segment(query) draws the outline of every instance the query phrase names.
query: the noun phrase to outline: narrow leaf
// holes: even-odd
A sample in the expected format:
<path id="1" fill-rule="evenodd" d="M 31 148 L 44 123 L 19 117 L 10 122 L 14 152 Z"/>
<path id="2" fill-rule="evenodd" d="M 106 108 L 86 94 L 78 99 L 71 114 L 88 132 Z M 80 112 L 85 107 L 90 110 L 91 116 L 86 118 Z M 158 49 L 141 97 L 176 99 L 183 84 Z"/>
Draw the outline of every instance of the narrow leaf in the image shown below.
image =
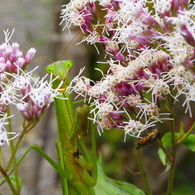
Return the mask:
<path id="1" fill-rule="evenodd" d="M 47 159 L 47 161 L 61 176 L 65 178 L 69 178 L 69 176 L 67 172 L 60 167 L 58 163 L 57 163 L 46 154 L 38 145 L 35 144 L 33 145 L 26 150 L 25 152 L 20 158 L 17 162 L 17 165 L 19 165 L 24 158 L 29 152 L 30 151 L 33 149 L 37 151 L 46 161 Z M 10 172 L 10 174 L 14 171 L 13 168 Z"/>

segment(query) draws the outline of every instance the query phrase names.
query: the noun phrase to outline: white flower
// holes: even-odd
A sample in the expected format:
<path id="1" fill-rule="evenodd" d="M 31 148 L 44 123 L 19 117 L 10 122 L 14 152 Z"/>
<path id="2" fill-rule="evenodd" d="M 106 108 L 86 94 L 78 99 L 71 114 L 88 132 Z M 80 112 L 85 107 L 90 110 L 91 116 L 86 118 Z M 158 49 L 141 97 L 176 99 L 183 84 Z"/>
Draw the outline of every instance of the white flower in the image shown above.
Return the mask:
<path id="1" fill-rule="evenodd" d="M 154 5 L 153 6 L 157 14 L 158 13 L 163 13 L 170 10 L 171 6 L 171 4 L 172 0 L 154 0 L 153 3 L 154 1 Z"/>
<path id="2" fill-rule="evenodd" d="M 101 6 L 106 7 L 111 3 L 111 0 L 101 0 L 99 3 Z"/>
<path id="3" fill-rule="evenodd" d="M 147 87 L 150 89 L 145 93 L 147 93 L 151 92 L 152 94 L 152 102 L 155 103 L 156 103 L 157 99 L 157 97 L 163 97 L 168 94 L 171 94 L 170 91 L 168 83 L 162 79 L 155 79 L 152 77 L 150 77 L 150 79 L 144 81 L 145 87 Z"/>
<path id="4" fill-rule="evenodd" d="M 11 35 L 8 29 L 6 30 L 4 30 L 5 39 L 5 43 L 9 43 L 10 40 L 15 30 L 14 28 L 11 33 Z"/>
<path id="5" fill-rule="evenodd" d="M 180 91 L 182 92 L 179 93 L 187 95 L 186 96 L 186 98 L 183 104 L 182 105 L 182 106 L 186 106 L 186 108 L 185 113 L 189 111 L 190 117 L 192 117 L 192 113 L 190 103 L 191 101 L 195 101 L 195 83 L 192 84 L 188 83 L 187 84 L 184 89 Z"/>
<path id="6" fill-rule="evenodd" d="M 114 111 L 114 107 L 111 103 L 107 102 L 101 103 L 100 102 L 95 100 L 93 103 L 93 105 L 95 108 L 90 111 L 94 113 L 94 116 L 95 114 L 93 121 L 94 119 L 94 123 L 97 119 L 97 122 L 100 118 L 101 119 L 108 117 L 110 113 L 112 113 Z"/>
<path id="7" fill-rule="evenodd" d="M 88 2 L 89 4 L 89 1 L 87 0 L 74 0 L 69 3 L 70 4 L 65 5 L 61 12 L 61 16 L 62 20 L 60 24 L 65 23 L 65 27 L 62 29 L 69 28 L 73 23 L 73 25 L 80 26 L 85 22 L 83 14 L 78 11 L 82 9 L 83 9 Z"/>
<path id="8" fill-rule="evenodd" d="M 127 126 L 126 124 L 124 127 L 125 134 L 124 141 L 126 141 L 126 138 L 127 134 L 134 137 L 141 138 L 141 133 L 148 129 L 149 128 L 155 126 L 156 121 L 151 122 L 147 121 L 145 124 L 139 121 L 134 120 L 130 119 L 127 123 L 126 121 Z"/>
<path id="9" fill-rule="evenodd" d="M 13 116 L 7 117 L 7 114 L 0 114 L 0 146 L 5 145 L 3 144 L 8 144 L 9 146 L 9 141 L 16 138 L 19 134 L 15 132 L 7 132 L 6 127 L 5 129 L 5 125 L 6 125 L 9 123 L 5 121 L 9 118 Z"/>
<path id="10" fill-rule="evenodd" d="M 94 100 L 94 102 L 90 105 L 95 108 L 90 111 L 92 113 L 94 113 L 94 117 L 93 120 L 91 117 L 91 121 L 92 119 L 94 123 L 96 122 L 98 125 L 98 130 L 99 134 L 101 134 L 100 130 L 103 131 L 103 128 L 107 128 L 107 130 L 110 126 L 110 128 L 114 127 L 111 125 L 117 126 L 114 122 L 113 118 L 115 115 L 118 116 L 123 113 L 125 113 L 125 111 L 119 109 L 115 103 L 110 101 L 100 102 L 98 100 Z"/>
<path id="11" fill-rule="evenodd" d="M 121 6 L 120 5 L 120 10 L 118 12 L 117 20 L 121 23 L 125 25 L 126 24 L 127 24 L 131 21 L 135 19 L 139 19 L 139 15 L 141 12 L 143 10 L 147 12 L 148 12 L 147 8 L 144 8 L 145 0 L 138 0 L 140 1 L 132 0 L 123 0 Z"/>

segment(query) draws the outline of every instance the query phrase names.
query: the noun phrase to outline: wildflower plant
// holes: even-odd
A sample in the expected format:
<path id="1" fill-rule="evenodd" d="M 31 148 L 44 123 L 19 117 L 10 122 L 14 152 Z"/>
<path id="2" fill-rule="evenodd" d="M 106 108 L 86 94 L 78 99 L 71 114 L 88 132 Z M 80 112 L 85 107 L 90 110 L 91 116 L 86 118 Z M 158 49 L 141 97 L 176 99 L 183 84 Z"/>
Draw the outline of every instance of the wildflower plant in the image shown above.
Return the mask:
<path id="1" fill-rule="evenodd" d="M 18 174 L 18 166 L 17 166 L 19 162 L 16 156 L 16 153 L 25 135 L 31 131 L 38 123 L 41 117 L 50 105 L 59 94 L 58 89 L 52 89 L 52 81 L 51 75 L 49 80 L 45 78 L 49 75 L 42 78 L 37 78 L 32 76 L 34 70 L 29 72 L 26 71 L 28 67 L 36 52 L 34 48 L 29 49 L 25 55 L 21 51 L 18 43 L 9 43 L 14 30 L 10 33 L 8 30 L 4 31 L 5 37 L 5 42 L 0 45 L 0 147 L 0 172 L 3 177 L 0 181 L 1 185 L 6 182 L 7 182 L 13 194 L 20 194 L 21 186 L 22 188 L 21 180 Z M 9 160 L 5 159 L 3 151 L 7 144 L 10 148 L 11 154 Z M 14 115 L 21 115 L 23 121 L 21 125 L 17 122 L 17 127 L 11 122 L 15 119 Z M 14 106 L 19 113 L 12 114 Z M 14 171 L 14 175 L 10 174 Z"/>
<path id="2" fill-rule="evenodd" d="M 32 76 L 35 69 L 27 73 L 27 69 L 37 50 L 31 48 L 25 55 L 20 50 L 18 43 L 9 43 L 13 32 L 5 31 L 5 42 L 0 45 L 0 144 L 1 148 L 0 159 L 0 171 L 3 177 L 0 181 L 0 185 L 7 182 L 13 195 L 20 194 L 22 184 L 18 172 L 18 166 L 31 149 L 36 150 L 53 166 L 60 176 L 63 195 L 71 195 L 82 194 L 86 195 L 103 194 L 145 194 L 134 185 L 110 179 L 102 172 L 100 160 L 96 158 L 95 136 L 94 129 L 97 124 L 97 130 L 100 135 L 107 131 L 112 132 L 113 128 L 124 132 L 124 142 L 130 139 L 134 141 L 140 171 L 145 183 L 145 190 L 147 194 L 152 194 L 139 149 L 156 141 L 159 147 L 159 157 L 169 173 L 167 195 L 172 194 L 175 172 L 175 160 L 178 145 L 183 144 L 194 152 L 195 138 L 193 132 L 195 123 L 185 130 L 181 121 L 177 124 L 175 109 L 175 104 L 181 104 L 185 109 L 185 113 L 188 119 L 193 117 L 191 104 L 195 99 L 194 87 L 195 69 L 194 61 L 195 35 L 194 15 L 195 9 L 194 3 L 186 0 L 100 0 L 72 0 L 64 6 L 61 13 L 62 25 L 70 30 L 71 25 L 79 26 L 84 36 L 81 41 L 95 46 L 98 53 L 103 52 L 99 49 L 99 45 L 104 47 L 105 62 L 108 66 L 107 72 L 100 71 L 103 77 L 97 82 L 82 76 L 83 68 L 73 80 L 68 80 L 68 74 L 73 64 L 70 60 L 54 62 L 45 69 L 51 76 L 36 78 Z M 59 163 L 55 161 L 36 145 L 31 146 L 18 160 L 16 153 L 25 135 L 33 129 L 53 101 L 55 106 L 58 135 L 56 145 Z M 12 121 L 14 117 L 11 112 L 14 105 L 23 118 L 22 130 L 13 130 Z M 3 148 L 10 146 L 11 155 L 6 166 L 3 161 Z M 84 143 L 83 138 L 91 133 L 92 147 L 91 154 Z M 81 96 L 83 100 L 75 101 L 70 97 L 72 92 L 78 93 L 76 97 Z M 75 108 L 75 104 L 83 102 L 84 106 Z M 169 125 L 168 133 L 164 131 L 168 122 Z"/>
<path id="3" fill-rule="evenodd" d="M 64 27 L 69 29 L 71 25 L 78 26 L 84 34 L 83 42 L 94 45 L 98 53 L 100 53 L 98 46 L 103 46 L 105 55 L 106 62 L 109 67 L 107 72 L 102 74 L 101 80 L 95 82 L 81 75 L 82 71 L 71 82 L 68 88 L 69 92 L 75 92 L 87 101 L 92 102 L 92 108 L 90 112 L 94 114 L 93 121 L 97 126 L 99 135 L 108 130 L 117 129 L 124 130 L 124 142 L 131 137 L 139 144 L 138 148 L 147 144 L 157 141 L 161 149 L 160 156 L 163 163 L 168 166 L 169 174 L 167 194 L 172 194 L 177 146 L 182 143 L 192 150 L 190 144 L 194 145 L 194 134 L 192 134 L 195 124 L 191 124 L 191 127 L 185 131 L 181 121 L 179 130 L 176 129 L 176 120 L 177 114 L 174 107 L 175 103 L 182 105 L 189 119 L 193 117 L 191 103 L 194 102 L 195 62 L 195 33 L 194 16 L 195 8 L 194 4 L 187 0 L 107 0 L 103 1 L 95 0 L 72 0 L 70 3 L 64 6 L 61 13 L 62 22 L 61 23 Z M 151 192 L 143 167 L 141 169 L 145 181 L 147 194 L 151 194 Z M 159 128 L 159 122 L 162 128 L 166 120 L 171 125 L 168 133 Z M 167 152 L 166 147 L 171 147 L 171 153 Z M 158 138 L 160 132 L 162 137 L 162 143 Z M 181 97 L 186 97 L 182 103 Z M 136 151 L 139 157 L 139 150 Z"/>
<path id="4" fill-rule="evenodd" d="M 1 73 L 0 92 L 0 144 L 1 148 L 0 159 L 0 172 L 3 178 L 0 179 L 0 185 L 7 183 L 13 195 L 20 195 L 22 187 L 22 180 L 19 175 L 18 171 L 18 167 L 20 163 L 29 152 L 33 149 L 39 153 L 50 163 L 60 176 L 62 187 L 62 193 L 67 195 L 72 194 L 77 194 L 81 193 L 90 195 L 95 194 L 94 187 L 96 183 L 97 174 L 96 157 L 91 157 L 89 152 L 81 138 L 86 137 L 90 124 L 88 119 L 89 113 L 89 105 L 84 105 L 83 107 L 79 107 L 75 110 L 73 106 L 73 102 L 70 94 L 65 91 L 69 83 L 68 74 L 73 64 L 71 60 L 63 61 L 59 61 L 47 66 L 46 71 L 51 74 L 43 77 L 33 77 L 33 73 L 36 69 L 29 72 L 26 71 L 28 65 L 31 61 L 35 54 L 35 49 L 30 49 L 24 57 L 19 48 L 19 44 L 9 42 L 13 32 L 5 31 L 5 42 L 0 47 Z M 18 158 L 16 154 L 25 135 L 31 131 L 38 123 L 45 112 L 52 102 L 55 102 L 56 115 L 58 134 L 56 146 L 59 162 L 56 162 L 51 158 L 37 145 L 32 145 Z M 15 127 L 12 123 L 12 109 L 14 105 L 23 118 L 22 130 L 14 132 Z M 11 157 L 4 162 L 3 153 L 3 145 L 10 145 Z M 92 127 L 92 152 L 94 155 L 96 151 L 95 146 L 94 132 Z"/>

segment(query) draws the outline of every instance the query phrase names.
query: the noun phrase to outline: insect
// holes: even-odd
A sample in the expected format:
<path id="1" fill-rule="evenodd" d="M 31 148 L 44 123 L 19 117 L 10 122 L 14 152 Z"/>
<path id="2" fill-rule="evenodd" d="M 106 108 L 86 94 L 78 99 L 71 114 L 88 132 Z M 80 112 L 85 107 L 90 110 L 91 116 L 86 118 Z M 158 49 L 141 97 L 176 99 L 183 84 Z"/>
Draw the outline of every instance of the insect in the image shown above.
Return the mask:
<path id="1" fill-rule="evenodd" d="M 58 61 L 51 64 L 46 67 L 46 72 L 54 75 L 52 76 L 57 78 L 52 82 L 52 88 L 58 87 L 59 83 L 63 83 L 60 88 L 60 90 L 63 89 L 58 97 L 54 99 L 54 103 L 56 111 L 57 124 L 58 130 L 58 140 L 56 141 L 56 145 L 59 156 L 59 165 L 63 168 L 67 175 L 62 181 L 63 194 L 80 194 L 80 192 L 87 195 L 91 194 L 95 194 L 93 186 L 96 184 L 96 162 L 94 157 L 95 151 L 95 138 L 92 139 L 92 159 L 82 139 L 88 129 L 88 117 L 90 109 L 89 106 L 85 105 L 79 107 L 75 110 L 73 106 L 71 95 L 64 90 L 69 84 L 68 74 L 73 65 L 73 62 L 69 60 L 65 61 L 61 60 L 63 61 Z M 79 149 L 82 153 L 80 155 Z M 63 99 L 66 98 L 66 100 Z"/>
<path id="2" fill-rule="evenodd" d="M 59 60 L 61 61 L 57 61 L 46 67 L 46 72 L 50 73 L 51 75 L 51 72 L 54 76 L 58 76 L 59 80 L 63 80 L 66 79 L 69 72 L 73 65 L 73 62 L 70 60 Z"/>
<path id="3" fill-rule="evenodd" d="M 155 142 L 160 136 L 160 131 L 156 129 L 155 130 L 149 133 L 149 134 L 145 136 L 137 142 L 137 148 L 135 149 L 138 149 L 146 145 L 148 145 Z"/>

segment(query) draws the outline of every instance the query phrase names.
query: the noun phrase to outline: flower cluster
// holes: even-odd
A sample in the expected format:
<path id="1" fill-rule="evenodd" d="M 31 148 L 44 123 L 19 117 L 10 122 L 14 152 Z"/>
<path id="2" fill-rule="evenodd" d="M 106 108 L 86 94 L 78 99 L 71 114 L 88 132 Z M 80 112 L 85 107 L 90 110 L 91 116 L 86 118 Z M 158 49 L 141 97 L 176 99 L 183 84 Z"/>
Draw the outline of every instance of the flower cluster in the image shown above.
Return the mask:
<path id="1" fill-rule="evenodd" d="M 59 93 L 58 90 L 52 89 L 52 80 L 49 81 L 44 78 L 34 78 L 28 75 L 21 75 L 16 77 L 15 84 L 15 88 L 20 94 L 20 102 L 18 102 L 16 106 L 18 110 L 22 115 L 23 117 L 29 121 L 38 121 L 42 115 L 50 105 L 53 101 L 55 96 L 56 98 Z"/>
<path id="2" fill-rule="evenodd" d="M 6 72 L 11 73 L 15 73 L 17 74 L 21 69 L 24 70 L 29 63 L 30 63 L 36 52 L 37 51 L 33 48 L 29 49 L 24 57 L 23 53 L 19 50 L 19 45 L 20 44 L 16 43 L 9 44 L 9 31 L 5 31 L 5 43 L 1 44 L 0 47 L 0 80 L 5 82 L 7 77 Z"/>
<path id="3" fill-rule="evenodd" d="M 192 116 L 190 105 L 190 101 L 195 101 L 195 64 L 194 60 L 195 56 L 195 21 L 194 16 L 195 10 L 195 6 L 187 0 L 153 0 L 149 1 L 145 0 L 82 0 L 73 0 L 63 8 L 61 17 L 66 27 L 70 27 L 71 24 L 79 26 L 85 36 L 83 40 L 90 44 L 96 45 L 101 44 L 104 46 L 109 67 L 108 73 L 104 74 L 100 81 L 94 82 L 85 77 L 78 75 L 71 83 L 69 90 L 73 90 L 84 97 L 88 96 L 93 99 L 94 109 L 91 111 L 95 113 L 94 121 L 98 123 L 99 130 L 117 128 L 124 129 L 125 133 L 136 137 L 141 137 L 143 132 L 154 127 L 157 122 L 167 119 L 163 110 L 173 102 L 178 101 L 178 97 L 182 94 L 187 97 L 183 104 L 186 108 L 186 111 Z"/>
<path id="4" fill-rule="evenodd" d="M 33 48 L 27 51 L 25 57 L 21 51 L 20 51 L 18 43 L 14 43 L 10 44 L 9 41 L 11 37 L 9 35 L 9 31 L 5 31 L 5 43 L 0 45 L 0 146 L 6 143 L 8 144 L 10 139 L 15 138 L 18 134 L 14 132 L 8 132 L 4 126 L 9 123 L 5 122 L 9 117 L 7 117 L 7 113 L 11 105 L 15 105 L 22 117 L 30 123 L 37 123 L 42 115 L 46 110 L 57 95 L 59 94 L 58 89 L 52 89 L 52 81 L 51 76 L 49 82 L 45 77 L 41 78 L 35 78 L 31 75 L 33 71 L 25 73 L 24 71 L 33 58 L 35 54 L 36 50 Z"/>

